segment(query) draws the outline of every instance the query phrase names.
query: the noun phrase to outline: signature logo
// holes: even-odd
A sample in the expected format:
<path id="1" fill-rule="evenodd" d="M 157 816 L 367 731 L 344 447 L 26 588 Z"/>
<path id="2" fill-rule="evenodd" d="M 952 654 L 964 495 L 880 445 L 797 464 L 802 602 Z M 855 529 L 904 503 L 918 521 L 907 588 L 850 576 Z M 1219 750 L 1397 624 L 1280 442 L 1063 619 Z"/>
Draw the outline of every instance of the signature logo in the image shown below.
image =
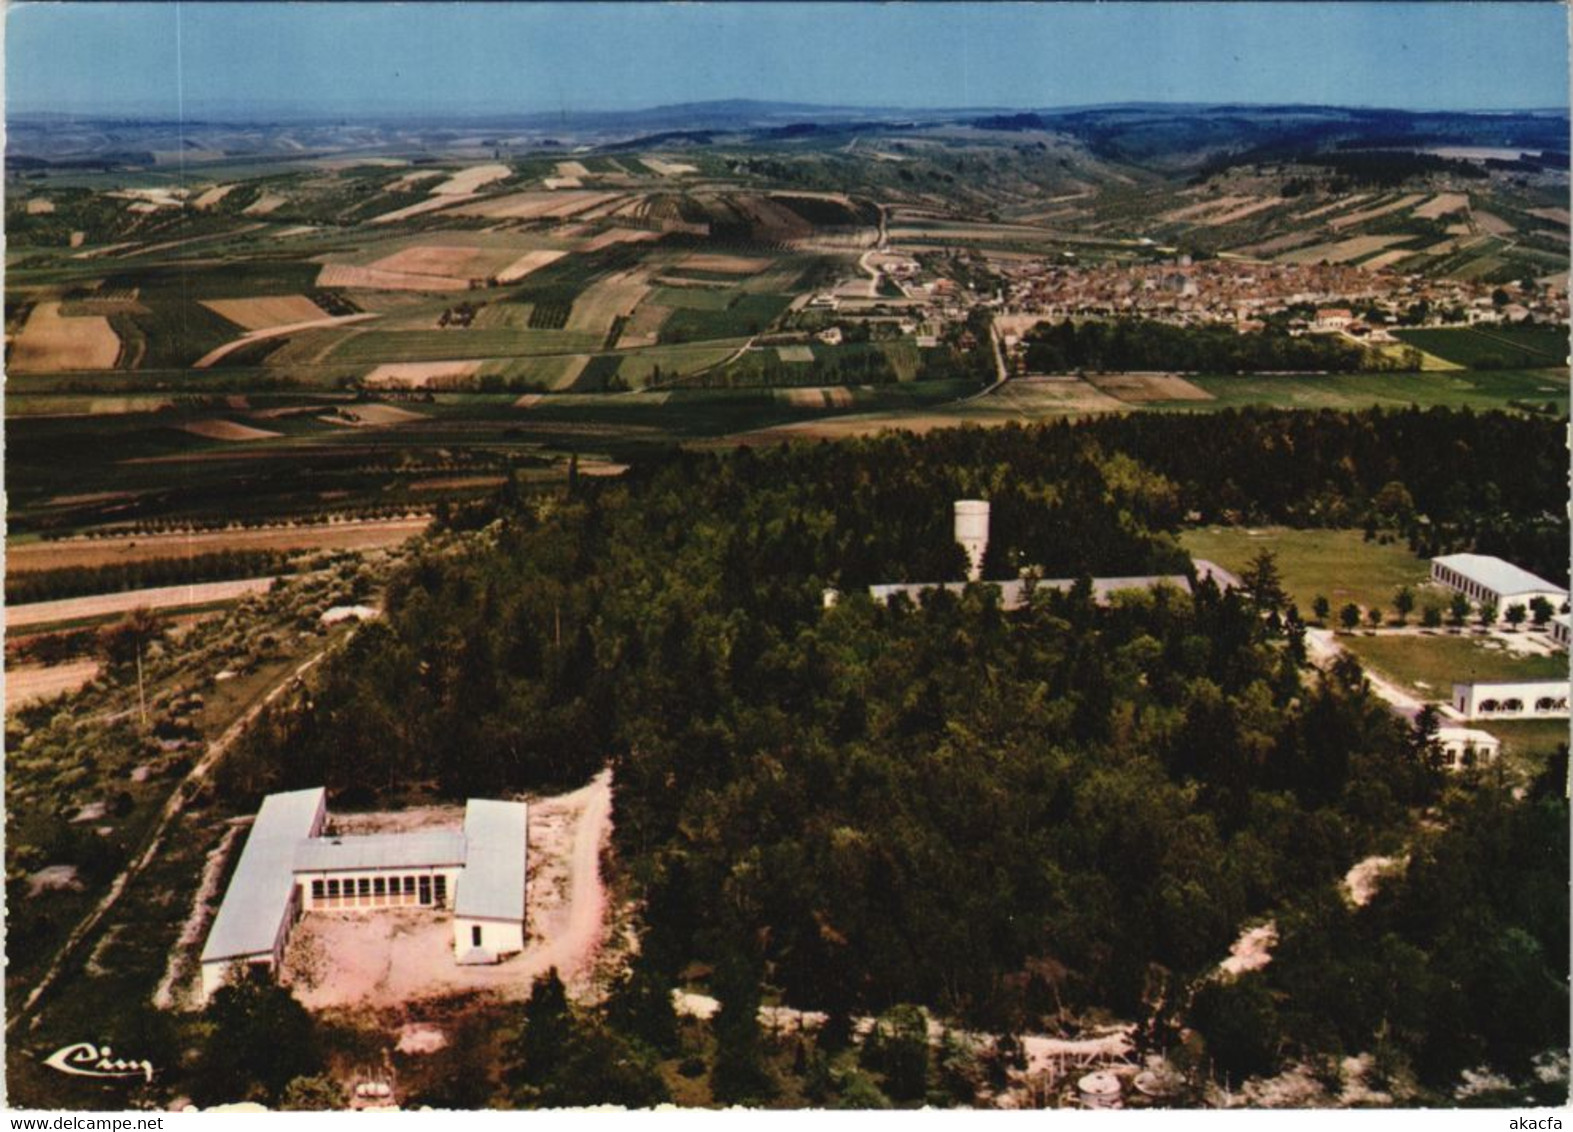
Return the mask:
<path id="1" fill-rule="evenodd" d="M 58 1071 L 72 1075 L 97 1078 L 119 1079 L 143 1075 L 149 1083 L 155 1075 L 153 1065 L 147 1060 L 131 1061 L 113 1057 L 111 1047 L 107 1045 L 100 1047 L 90 1042 L 79 1042 L 62 1047 L 44 1060 L 44 1064 Z"/>

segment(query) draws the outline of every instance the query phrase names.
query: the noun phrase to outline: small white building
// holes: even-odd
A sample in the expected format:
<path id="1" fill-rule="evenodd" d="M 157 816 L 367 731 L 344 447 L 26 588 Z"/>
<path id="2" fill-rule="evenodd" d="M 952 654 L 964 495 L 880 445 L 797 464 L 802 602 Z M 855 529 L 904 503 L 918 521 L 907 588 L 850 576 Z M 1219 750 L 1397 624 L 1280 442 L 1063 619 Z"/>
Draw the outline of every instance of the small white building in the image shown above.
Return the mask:
<path id="1" fill-rule="evenodd" d="M 467 804 L 463 829 L 351 836 L 323 834 L 328 821 L 324 788 L 269 795 L 262 804 L 201 955 L 201 989 L 204 1002 L 238 970 L 276 976 L 293 923 L 304 913 L 367 913 L 395 907 L 427 908 L 437 913 L 452 908 L 457 963 L 495 962 L 524 948 L 528 825 L 525 803 L 472 798 Z"/>
<path id="2" fill-rule="evenodd" d="M 1475 729 L 1456 727 L 1440 727 L 1435 736 L 1443 754 L 1443 764 L 1446 769 L 1453 770 L 1494 762 L 1500 753 L 1501 740 L 1487 732 Z"/>
<path id="3" fill-rule="evenodd" d="M 1566 679 L 1457 683 L 1453 684 L 1452 705 L 1465 719 L 1496 718 L 1555 718 L 1568 716 L 1570 682 Z"/>
<path id="4" fill-rule="evenodd" d="M 1551 641 L 1565 650 L 1570 649 L 1570 636 L 1573 636 L 1573 615 L 1563 613 L 1554 615 L 1547 626 Z"/>
<path id="5" fill-rule="evenodd" d="M 1527 608 L 1536 597 L 1543 598 L 1559 609 L 1568 599 L 1568 591 L 1495 556 L 1471 554 L 1456 554 L 1432 558 L 1431 580 L 1464 595 L 1476 604 L 1490 602 L 1496 606 L 1499 616 L 1510 604 L 1522 604 Z"/>

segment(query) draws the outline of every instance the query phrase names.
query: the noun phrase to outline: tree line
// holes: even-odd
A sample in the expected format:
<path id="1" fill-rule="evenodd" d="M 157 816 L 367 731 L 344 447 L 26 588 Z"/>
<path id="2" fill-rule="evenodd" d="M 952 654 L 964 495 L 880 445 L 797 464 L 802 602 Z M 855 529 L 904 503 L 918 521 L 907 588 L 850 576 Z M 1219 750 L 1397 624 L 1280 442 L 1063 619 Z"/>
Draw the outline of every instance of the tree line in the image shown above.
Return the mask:
<path id="1" fill-rule="evenodd" d="M 1346 373 L 1407 368 L 1400 361 L 1332 335 L 1293 336 L 1277 328 L 1241 333 L 1226 325 L 1182 326 L 1148 319 L 1122 318 L 1113 320 L 1070 320 L 1038 323 L 1023 337 L 1027 370 L 1037 373 L 1155 371 L 1231 374 L 1304 371 Z"/>
<path id="2" fill-rule="evenodd" d="M 730 1002 L 773 986 L 790 1002 L 841 1017 L 915 1002 L 996 1031 L 1050 1026 L 1095 1007 L 1164 1024 L 1251 917 L 1309 915 L 1359 857 L 1412 835 L 1442 853 L 1414 816 L 1429 806 L 1458 806 L 1430 745 L 1372 698 L 1353 660 L 1319 676 L 1305 669 L 1304 624 L 1263 568 L 1239 591 L 1157 589 L 1098 605 L 1088 584 L 1033 593 L 1024 611 L 1007 615 L 987 586 L 879 606 L 859 590 L 874 581 L 958 579 L 963 563 L 950 534 L 950 500 L 983 495 L 995 505 L 986 576 L 1011 576 L 1027 564 L 1064 577 L 1185 571 L 1173 533 L 1216 475 L 1229 479 L 1242 514 L 1301 509 L 1339 487 L 1362 502 L 1392 475 L 1413 477 L 1416 503 L 1432 490 L 1418 433 L 1488 470 L 1533 456 L 1539 422 L 1449 414 L 1230 415 L 939 433 L 651 460 L 616 481 L 576 481 L 569 495 L 529 496 L 511 482 L 494 500 L 454 511 L 448 530 L 389 589 L 386 621 L 363 627 L 308 695 L 270 711 L 216 772 L 219 790 L 247 807 L 264 791 L 326 783 L 342 804 L 389 802 L 426 788 L 454 797 L 577 784 L 611 760 L 619 876 L 641 902 L 642 942 L 634 974 L 664 992 L 692 962 L 712 967 Z M 1494 1045 L 1495 991 L 1556 994 L 1559 957 L 1544 927 L 1567 893 L 1536 887 L 1546 913 L 1483 882 L 1446 906 L 1465 920 L 1489 899 L 1495 927 L 1535 938 L 1515 953 L 1519 982 L 1459 993 L 1438 927 L 1402 935 L 1429 971 L 1439 1032 L 1476 1034 L 1471 1056 L 1517 1068 L 1520 1049 L 1557 1038 L 1549 1008 L 1511 1050 Z M 1331 1028 L 1305 1024 L 1331 996 L 1379 995 L 1390 968 L 1361 951 L 1343 966 L 1306 965 L 1272 992 L 1271 1058 L 1356 1052 L 1388 1040 L 1432 1081 L 1452 1071 L 1424 1020 L 1401 1032 L 1381 1010 L 1354 1012 Z M 1232 1066 L 1249 984 L 1200 997 L 1198 1026 Z M 748 1096 L 762 1072 L 740 1021 L 723 1076 Z M 1277 482 L 1278 448 L 1294 442 L 1311 471 Z M 1527 819 L 1518 843 L 1555 858 L 1543 826 Z M 1500 811 L 1560 804 L 1494 792 Z M 1482 431 L 1509 444 L 1499 456 L 1470 447 Z M 1378 902 L 1349 929 L 1365 948 Z M 827 584 L 844 592 L 829 611 L 820 598 Z M 1484 879 L 1512 856 L 1479 863 Z"/>

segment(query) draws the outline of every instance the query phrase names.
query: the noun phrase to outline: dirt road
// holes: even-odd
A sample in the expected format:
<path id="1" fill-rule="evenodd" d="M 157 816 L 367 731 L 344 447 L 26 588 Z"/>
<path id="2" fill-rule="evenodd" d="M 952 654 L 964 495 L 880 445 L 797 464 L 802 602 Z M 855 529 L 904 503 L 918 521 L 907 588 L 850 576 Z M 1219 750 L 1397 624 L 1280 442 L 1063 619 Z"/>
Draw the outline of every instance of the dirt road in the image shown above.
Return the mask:
<path id="1" fill-rule="evenodd" d="M 16 1013 L 6 1020 L 6 1033 L 11 1033 L 24 1018 L 30 1015 L 38 1002 L 59 976 L 79 947 L 98 926 L 132 881 L 153 860 L 175 821 L 183 811 L 190 789 L 205 778 L 217 762 L 265 709 L 296 683 L 325 656 L 331 646 L 325 646 L 295 667 L 264 696 L 257 701 L 219 736 L 179 786 L 172 791 L 160 814 L 158 822 L 144 849 L 114 880 L 104 896 L 74 929 L 47 970 Z M 34 1015 L 31 1026 L 36 1026 L 39 1016 Z"/>

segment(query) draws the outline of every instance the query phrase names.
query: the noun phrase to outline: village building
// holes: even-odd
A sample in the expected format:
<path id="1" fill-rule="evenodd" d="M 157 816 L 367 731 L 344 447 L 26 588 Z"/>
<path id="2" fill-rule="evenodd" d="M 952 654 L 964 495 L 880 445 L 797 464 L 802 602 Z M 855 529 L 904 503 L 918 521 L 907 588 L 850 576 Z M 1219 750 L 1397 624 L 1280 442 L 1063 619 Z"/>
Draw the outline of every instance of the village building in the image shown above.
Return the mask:
<path id="1" fill-rule="evenodd" d="M 1452 706 L 1464 719 L 1495 718 L 1552 718 L 1569 716 L 1569 683 L 1567 679 L 1523 681 L 1489 681 L 1453 684 Z"/>
<path id="2" fill-rule="evenodd" d="M 1569 599 L 1567 590 L 1494 556 L 1471 554 L 1453 554 L 1432 559 L 1431 580 L 1467 597 L 1475 604 L 1489 603 L 1495 605 L 1499 616 L 1511 604 L 1521 604 L 1527 607 L 1538 597 L 1549 602 L 1558 609 Z"/>
<path id="3" fill-rule="evenodd" d="M 479 799 L 468 801 L 462 829 L 350 836 L 327 834 L 326 790 L 317 788 L 270 795 L 263 801 L 211 929 L 201 957 L 202 996 L 205 1001 L 237 971 L 277 977 L 290 931 L 301 915 L 310 912 L 369 912 L 386 908 L 411 907 L 453 912 L 455 960 L 461 964 L 492 963 L 523 949 L 526 912 L 527 810 L 525 803 Z"/>

